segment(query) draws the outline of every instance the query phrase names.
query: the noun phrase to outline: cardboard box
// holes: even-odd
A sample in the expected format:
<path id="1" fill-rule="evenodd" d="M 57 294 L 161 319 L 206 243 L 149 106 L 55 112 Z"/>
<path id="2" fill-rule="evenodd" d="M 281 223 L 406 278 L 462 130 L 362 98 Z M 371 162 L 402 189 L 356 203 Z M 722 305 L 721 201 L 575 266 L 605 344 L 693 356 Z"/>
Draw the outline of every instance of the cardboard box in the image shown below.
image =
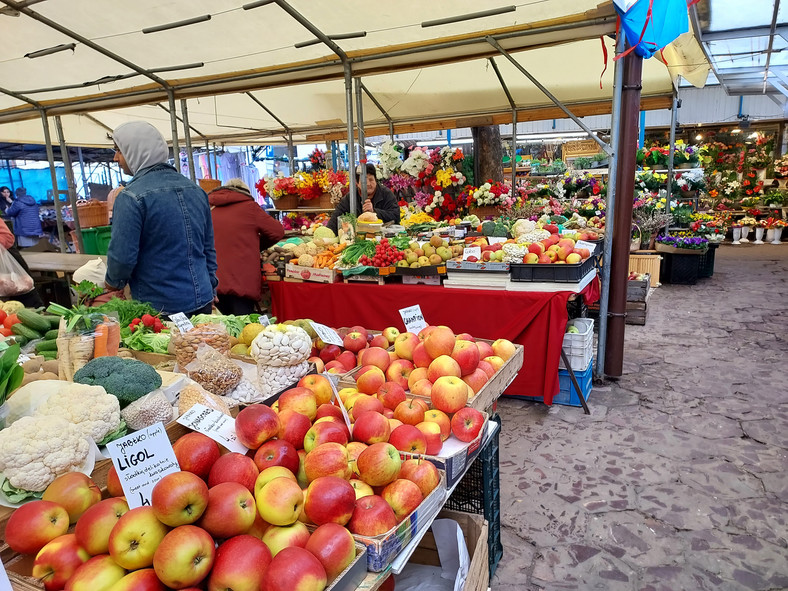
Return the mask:
<path id="1" fill-rule="evenodd" d="M 328 283 L 333 283 L 339 281 L 340 275 L 336 270 L 324 268 L 310 268 L 288 263 L 285 270 L 286 277 L 296 279 L 313 282 Z"/>

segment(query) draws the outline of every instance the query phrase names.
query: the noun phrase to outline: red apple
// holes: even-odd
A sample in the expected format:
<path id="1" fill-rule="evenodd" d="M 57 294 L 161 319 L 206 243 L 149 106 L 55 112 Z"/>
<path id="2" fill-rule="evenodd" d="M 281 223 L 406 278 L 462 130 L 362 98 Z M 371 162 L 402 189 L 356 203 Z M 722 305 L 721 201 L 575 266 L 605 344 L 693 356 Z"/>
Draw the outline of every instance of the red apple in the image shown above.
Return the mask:
<path id="1" fill-rule="evenodd" d="M 357 417 L 366 412 L 373 412 L 382 413 L 384 409 L 382 402 L 375 396 L 367 395 L 361 395 L 355 400 L 351 410 L 349 412 L 351 420 L 355 421 Z"/>
<path id="2" fill-rule="evenodd" d="M 58 477 L 47 487 L 42 496 L 42 500 L 56 503 L 62 506 L 67 512 L 69 516 L 70 523 L 74 524 L 87 509 L 101 500 L 101 492 L 99 488 L 91 478 L 80 472 L 69 472 Z"/>
<path id="3" fill-rule="evenodd" d="M 356 375 L 356 386 L 359 392 L 370 395 L 376 394 L 378 390 L 386 381 L 386 375 L 379 367 L 370 365 L 364 365 Z"/>
<path id="4" fill-rule="evenodd" d="M 318 559 L 306 549 L 297 547 L 291 547 L 283 550 L 273 558 L 265 573 L 262 588 L 266 591 L 321 591 L 327 586 L 327 576 L 324 568 Z"/>
<path id="5" fill-rule="evenodd" d="M 477 341 L 476 340 L 476 339 L 468 333 L 463 333 L 456 335 L 456 339 L 459 340 L 463 340 L 473 342 Z"/>
<path id="6" fill-rule="evenodd" d="M 316 396 L 309 388 L 303 387 L 296 387 L 283 392 L 278 399 L 280 412 L 284 410 L 293 410 L 308 417 L 311 421 L 315 419 L 318 404 Z"/>
<path id="7" fill-rule="evenodd" d="M 348 530 L 353 534 L 365 536 L 376 536 L 387 532 L 396 526 L 398 522 L 395 513 L 389 504 L 381 497 L 377 495 L 373 495 L 363 497 L 357 500 L 353 515 L 350 521 L 347 525 Z"/>
<path id="8" fill-rule="evenodd" d="M 254 455 L 253 461 L 260 472 L 272 466 L 282 466 L 294 473 L 297 472 L 299 463 L 297 451 L 293 444 L 286 440 L 280 439 L 273 439 L 262 444 Z"/>
<path id="9" fill-rule="evenodd" d="M 471 407 L 466 407 L 459 410 L 452 418 L 451 424 L 453 433 L 460 441 L 467 442 L 473 441 L 478 435 L 484 424 L 484 417 L 482 413 L 476 409 Z"/>
<path id="10" fill-rule="evenodd" d="M 32 576 L 42 581 L 46 591 L 58 591 L 63 589 L 68 579 L 72 577 L 77 568 L 87 561 L 90 557 L 89 553 L 77 542 L 75 534 L 64 534 L 47 543 L 37 554 L 32 569 Z"/>
<path id="11" fill-rule="evenodd" d="M 494 355 L 492 348 L 490 344 L 484 341 L 476 341 L 476 345 L 479 350 L 481 360 L 482 359 Z"/>
<path id="12" fill-rule="evenodd" d="M 212 467 L 220 456 L 220 451 L 217 443 L 202 433 L 190 432 L 178 438 L 173 444 L 173 449 L 181 470 L 191 472 L 206 480 Z M 110 490 L 110 494 L 114 496 L 122 496 L 122 491 L 119 495 Z"/>
<path id="13" fill-rule="evenodd" d="M 355 491 L 352 485 L 345 479 L 333 476 L 318 478 L 311 482 L 307 490 L 307 495 L 304 510 L 308 518 L 318 526 L 327 523 L 336 523 L 343 526 L 351 519 L 356 499 Z"/>
<path id="14" fill-rule="evenodd" d="M 350 440 L 350 429 L 344 419 L 334 416 L 328 416 L 316 420 L 313 426 L 322 423 L 328 423 L 341 429 L 345 436 L 345 443 Z"/>
<path id="15" fill-rule="evenodd" d="M 209 474 L 208 482 L 208 486 L 212 488 L 220 483 L 227 482 L 237 482 L 243 485 L 250 491 L 254 491 L 254 484 L 259 472 L 254 460 L 245 455 L 235 452 L 231 452 L 220 457 L 214 464 Z"/>
<path id="16" fill-rule="evenodd" d="M 110 533 L 108 548 L 109 554 L 117 565 L 124 569 L 135 570 L 151 566 L 153 559 L 154 552 L 169 530 L 166 526 L 159 521 L 151 507 L 140 507 L 130 510 L 120 517 Z"/>
<path id="17" fill-rule="evenodd" d="M 126 575 L 110 587 L 108 591 L 167 591 L 165 585 L 161 582 L 156 574 L 154 569 L 148 568 L 134 571 Z"/>
<path id="18" fill-rule="evenodd" d="M 184 525 L 175 528 L 166 535 L 156 550 L 153 561 L 153 566 L 157 576 L 166 586 L 176 589 L 197 585 L 206 578 L 214 563 L 216 553 L 214 540 L 208 532 L 198 527 L 191 525 Z"/>
<path id="19" fill-rule="evenodd" d="M 414 366 L 412 362 L 405 359 L 400 359 L 391 363 L 386 373 L 387 379 L 400 385 L 404 389 L 408 387 L 408 379 L 414 368 Z"/>
<path id="20" fill-rule="evenodd" d="M 441 431 L 441 427 L 437 423 L 425 421 L 416 425 L 416 428 L 424 434 L 426 445 L 426 455 L 436 456 L 440 454 L 443 444 Z"/>
<path id="21" fill-rule="evenodd" d="M 194 523 L 200 518 L 208 504 L 208 485 L 198 476 L 186 470 L 165 475 L 154 487 L 151 494 L 151 505 L 157 518 L 166 525 L 173 527 Z"/>
<path id="22" fill-rule="evenodd" d="M 371 445 L 360 454 L 357 460 L 357 465 L 361 481 L 362 480 L 371 486 L 383 486 L 391 482 L 396 478 L 401 466 L 401 459 L 399 453 L 395 447 L 389 443 L 376 443 Z"/>
<path id="23" fill-rule="evenodd" d="M 415 384 L 419 381 L 423 379 L 427 379 L 428 369 L 424 367 L 416 367 L 411 373 L 408 378 L 408 389 L 412 391 Z"/>
<path id="24" fill-rule="evenodd" d="M 332 416 L 344 421 L 342 413 L 339 407 L 333 404 L 323 404 L 318 407 L 316 415 L 316 420 L 318 420 L 325 417 Z"/>
<path id="25" fill-rule="evenodd" d="M 374 336 L 370 342 L 370 347 L 378 347 L 383 349 L 387 349 L 390 345 L 387 338 L 381 334 L 379 334 Z"/>
<path id="26" fill-rule="evenodd" d="M 398 479 L 385 487 L 380 495 L 391 507 L 394 512 L 398 522 L 405 518 L 421 504 L 423 496 L 418 486 L 410 480 L 404 479 Z"/>
<path id="27" fill-rule="evenodd" d="M 327 363 L 334 360 L 338 358 L 341 353 L 341 350 L 339 346 L 330 344 L 322 348 L 319 355 L 320 359 Z"/>
<path id="28" fill-rule="evenodd" d="M 429 325 L 421 330 L 418 334 L 419 340 L 424 341 L 431 332 L 435 330 L 436 326 Z"/>
<path id="29" fill-rule="evenodd" d="M 388 419 L 393 419 L 394 415 L 394 411 L 392 409 L 388 408 L 384 408 L 383 412 L 382 414 Z"/>
<path id="30" fill-rule="evenodd" d="M 492 343 L 492 349 L 495 356 L 499 357 L 505 361 L 516 355 L 516 349 L 514 345 L 511 341 L 504 339 L 498 339 Z"/>
<path id="31" fill-rule="evenodd" d="M 280 410 L 279 415 L 281 427 L 278 437 L 287 441 L 293 445 L 296 449 L 302 449 L 305 435 L 311 427 L 311 420 L 306 416 L 291 410 Z"/>
<path id="32" fill-rule="evenodd" d="M 433 360 L 443 355 L 450 356 L 454 348 L 456 338 L 451 329 L 445 326 L 437 326 L 428 334 L 424 340 L 424 344 L 426 352 Z"/>
<path id="33" fill-rule="evenodd" d="M 109 536 L 114 526 L 123 514 L 127 513 L 129 508 L 124 498 L 108 498 L 89 508 L 78 521 L 74 531 L 78 543 L 92 556 L 108 553 Z"/>
<path id="34" fill-rule="evenodd" d="M 343 338 L 343 347 L 347 350 L 356 353 L 367 346 L 367 341 L 366 336 L 358 332 L 350 332 Z"/>
<path id="35" fill-rule="evenodd" d="M 423 342 L 419 342 L 414 349 L 413 354 L 413 363 L 415 367 L 420 368 L 425 368 L 429 366 L 433 359 L 426 351 L 425 347 Z"/>
<path id="36" fill-rule="evenodd" d="M 389 381 L 384 383 L 378 391 L 377 397 L 385 408 L 391 409 L 393 411 L 399 403 L 404 401 L 406 398 L 405 389 L 399 384 L 395 382 Z"/>
<path id="37" fill-rule="evenodd" d="M 425 414 L 424 420 L 427 422 L 433 422 L 439 425 L 441 433 L 441 438 L 443 442 L 451 435 L 451 422 L 449 416 L 442 411 L 435 409 L 430 409 Z"/>
<path id="38" fill-rule="evenodd" d="M 394 417 L 395 418 L 404 424 L 414 426 L 424 420 L 425 413 L 425 409 L 423 405 L 419 403 L 416 399 L 412 398 L 402 402 L 396 407 Z"/>
<path id="39" fill-rule="evenodd" d="M 110 555 L 100 555 L 92 558 L 78 567 L 71 577 L 68 580 L 65 586 L 66 591 L 107 591 L 113 587 L 116 583 L 123 579 L 126 574 L 126 570 L 117 564 Z"/>
<path id="40" fill-rule="evenodd" d="M 285 477 L 297 482 L 297 477 L 292 471 L 282 466 L 272 466 L 260 472 L 255 484 L 254 493 L 255 499 L 264 485 L 276 478 Z"/>
<path id="41" fill-rule="evenodd" d="M 347 529 L 335 523 L 327 523 L 318 527 L 311 535 L 304 549 L 311 552 L 321 563 L 325 569 L 329 584 L 352 563 L 356 556 L 355 540 Z"/>
<path id="42" fill-rule="evenodd" d="M 353 441 L 347 444 L 346 448 L 348 455 L 348 462 L 350 466 L 352 474 L 358 475 L 356 461 L 361 452 L 369 446 L 363 442 Z"/>
<path id="43" fill-rule="evenodd" d="M 268 406 L 260 404 L 253 404 L 242 409 L 238 414 L 235 420 L 235 429 L 239 442 L 250 449 L 257 449 L 265 442 L 277 436 L 281 427 L 278 415 Z"/>
<path id="44" fill-rule="evenodd" d="M 254 537 L 247 535 L 240 535 L 232 538 L 221 544 L 216 552 L 215 561 L 208 580 L 208 591 L 260 591 L 264 574 L 272 559 L 272 555 L 266 544 Z"/>
<path id="45" fill-rule="evenodd" d="M 269 550 L 272 557 L 274 557 L 285 548 L 294 547 L 304 548 L 311 534 L 306 525 L 301 520 L 304 516 L 303 510 L 298 520 L 292 524 L 285 526 L 270 526 L 263 535 L 262 540 Z"/>
<path id="46" fill-rule="evenodd" d="M 415 348 L 420 342 L 419 337 L 412 333 L 408 332 L 402 333 L 396 337 L 394 344 L 394 351 L 399 358 L 412 361 Z"/>
<path id="47" fill-rule="evenodd" d="M 314 364 L 316 373 L 323 373 L 325 368 L 325 364 L 321 358 L 315 355 L 310 357 L 307 360 L 309 364 Z"/>
<path id="48" fill-rule="evenodd" d="M 474 394 L 477 394 L 487 382 L 489 378 L 486 372 L 482 369 L 477 368 L 470 374 L 462 376 L 462 380 L 472 389 Z"/>
<path id="49" fill-rule="evenodd" d="M 421 379 L 416 382 L 411 389 L 411 393 L 415 396 L 419 396 L 427 398 L 431 398 L 432 383 L 429 379 Z"/>
<path id="50" fill-rule="evenodd" d="M 356 367 L 358 361 L 360 360 L 361 352 L 359 352 L 359 358 L 358 360 L 355 352 L 349 350 L 347 351 L 343 351 L 335 361 L 339 362 L 345 370 L 345 373 L 350 371 Z"/>
<path id="51" fill-rule="evenodd" d="M 467 405 L 469 386 L 458 377 L 452 376 L 444 376 L 437 379 L 433 386 L 431 393 L 432 403 L 433 407 L 451 415 Z"/>
<path id="52" fill-rule="evenodd" d="M 324 368 L 325 372 L 333 374 L 343 374 L 348 372 L 350 370 L 342 362 L 338 360 L 333 360 L 325 364 Z"/>
<path id="53" fill-rule="evenodd" d="M 460 377 L 461 375 L 460 365 L 451 357 L 447 355 L 441 355 L 433 360 L 428 369 L 428 373 L 427 377 L 431 383 L 435 383 L 439 377 L 450 376 Z"/>
<path id="54" fill-rule="evenodd" d="M 486 360 L 480 360 L 479 364 L 477 368 L 483 370 L 489 379 L 492 378 L 496 371 L 494 367 Z"/>
<path id="55" fill-rule="evenodd" d="M 310 452 L 319 445 L 330 442 L 335 442 L 345 446 L 348 441 L 347 431 L 332 418 L 314 424 L 307 433 L 304 439 L 304 447 L 305 451 Z"/>
<path id="56" fill-rule="evenodd" d="M 354 325 L 348 329 L 348 333 L 352 332 L 356 332 L 360 333 L 363 337 L 364 339 L 368 339 L 371 335 L 370 335 L 368 330 L 364 327 L 359 325 Z"/>
<path id="57" fill-rule="evenodd" d="M 505 364 L 505 361 L 501 358 L 495 355 L 491 355 L 482 359 L 493 367 L 496 372 Z"/>
<path id="58" fill-rule="evenodd" d="M 426 438 L 423 432 L 415 426 L 407 424 L 403 424 L 392 431 L 389 441 L 397 450 L 410 453 L 417 453 L 422 454 L 427 453 L 427 443 Z"/>
<path id="59" fill-rule="evenodd" d="M 363 364 L 366 366 L 374 366 L 385 372 L 388 368 L 391 362 L 389 352 L 378 346 L 373 346 L 363 351 Z"/>
<path id="60" fill-rule="evenodd" d="M 247 532 L 253 526 L 256 511 L 254 498 L 247 488 L 236 482 L 224 482 L 209 488 L 209 499 L 208 504 L 198 524 L 202 528 L 216 538 L 227 538 Z"/>
<path id="61" fill-rule="evenodd" d="M 306 477 L 309 483 L 322 476 L 337 476 L 342 478 L 349 477 L 348 455 L 345 447 L 338 443 L 331 442 L 319 445 L 311 451 L 306 454 L 304 461 L 304 468 Z"/>
<path id="62" fill-rule="evenodd" d="M 115 468 L 113 464 L 109 469 L 107 476 L 107 490 L 110 496 L 116 497 L 120 497 L 124 496 L 124 492 Z M 218 444 L 217 446 L 217 450 L 216 459 L 219 455 L 218 450 Z M 181 463 L 176 452 L 176 459 Z M 207 470 L 206 472 L 204 477 L 207 477 Z M 175 449 L 175 444 L 173 444 L 173 448 Z M 209 470 L 210 466 L 206 468 Z"/>
<path id="63" fill-rule="evenodd" d="M 353 431 L 353 440 L 367 444 L 389 441 L 390 427 L 388 421 L 384 415 L 378 412 L 372 411 L 366 411 L 359 414 L 354 424 Z"/>
<path id="64" fill-rule="evenodd" d="M 399 478 L 409 480 L 415 483 L 419 488 L 425 499 L 440 483 L 440 474 L 436 466 L 429 461 L 422 458 L 415 458 L 404 461 L 400 471 Z"/>
<path id="65" fill-rule="evenodd" d="M 390 430 L 392 431 L 399 426 L 403 424 L 402 422 L 397 419 L 391 417 L 387 419 L 389 420 Z M 392 413 L 393 415 L 393 410 Z"/>
<path id="66" fill-rule="evenodd" d="M 38 500 L 26 503 L 11 513 L 5 528 L 5 540 L 13 551 L 23 554 L 35 554 L 49 542 L 66 533 L 69 527 L 69 520 L 67 511 L 59 504 L 49 501 Z"/>
<path id="67" fill-rule="evenodd" d="M 451 357 L 458 363 L 462 376 L 470 374 L 477 369 L 480 359 L 479 349 L 474 342 L 463 340 L 457 340 L 454 347 Z"/>

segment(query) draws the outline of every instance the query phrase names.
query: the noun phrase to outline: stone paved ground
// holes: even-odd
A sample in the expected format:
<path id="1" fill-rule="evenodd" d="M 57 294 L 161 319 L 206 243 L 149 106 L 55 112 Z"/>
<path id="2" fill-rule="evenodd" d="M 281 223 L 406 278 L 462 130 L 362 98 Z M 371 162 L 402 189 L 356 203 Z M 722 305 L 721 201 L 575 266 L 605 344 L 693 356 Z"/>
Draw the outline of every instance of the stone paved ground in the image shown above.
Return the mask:
<path id="1" fill-rule="evenodd" d="M 536 404 L 513 399 L 502 400 L 499 409 L 503 422 L 501 444 L 502 530 L 504 555 L 491 586 L 495 590 L 603 589 L 607 591 L 756 590 L 788 589 L 788 255 L 788 246 L 722 246 L 717 252 L 715 275 L 692 286 L 661 286 L 652 297 L 647 326 L 627 326 L 624 376 L 617 382 L 594 390 L 590 402 L 592 416 L 584 416 L 581 409 Z"/>

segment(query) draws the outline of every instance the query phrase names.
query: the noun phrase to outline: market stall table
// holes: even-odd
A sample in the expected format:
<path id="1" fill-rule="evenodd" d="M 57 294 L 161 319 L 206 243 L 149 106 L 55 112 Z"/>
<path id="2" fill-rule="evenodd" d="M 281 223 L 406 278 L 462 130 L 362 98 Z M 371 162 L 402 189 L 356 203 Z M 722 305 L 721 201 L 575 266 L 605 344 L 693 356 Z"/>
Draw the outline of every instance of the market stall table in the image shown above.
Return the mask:
<path id="1" fill-rule="evenodd" d="M 106 262 L 106 256 L 83 254 L 74 254 L 55 252 L 37 252 L 21 251 L 22 256 L 28 265 L 31 271 L 43 271 L 72 273 L 89 262 L 94 260 L 98 257 Z"/>
<path id="2" fill-rule="evenodd" d="M 337 283 L 333 284 L 270 282 L 273 312 L 280 321 L 308 318 L 335 327 L 359 325 L 380 328 L 395 326 L 402 328 L 400 309 L 416 304 L 420 305 L 425 319 L 429 324 L 450 326 L 456 333 L 467 332 L 475 337 L 489 339 L 505 338 L 525 346 L 525 364 L 504 395 L 542 397 L 547 405 L 559 391 L 558 368 L 564 332 L 568 318 L 567 302 L 574 293 L 570 291 L 541 292 L 465 289 L 448 289 L 438 286 L 388 284 L 384 286 Z M 587 303 L 597 301 L 599 294 L 599 282 L 595 280 L 581 292 Z"/>

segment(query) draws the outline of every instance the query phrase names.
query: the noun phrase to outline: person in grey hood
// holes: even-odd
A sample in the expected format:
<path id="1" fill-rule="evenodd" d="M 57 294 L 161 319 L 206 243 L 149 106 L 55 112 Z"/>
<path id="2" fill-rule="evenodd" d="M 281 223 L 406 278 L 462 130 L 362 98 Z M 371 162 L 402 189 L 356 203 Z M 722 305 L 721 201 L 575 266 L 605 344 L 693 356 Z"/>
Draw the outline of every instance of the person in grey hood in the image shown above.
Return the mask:
<path id="1" fill-rule="evenodd" d="M 117 196 L 113 207 L 112 232 L 107 255 L 106 286 L 110 289 L 121 289 L 128 284 L 135 299 L 148 302 L 167 316 L 180 312 L 190 315 L 211 312 L 218 283 L 216 276 L 217 266 L 211 215 L 207 194 L 168 163 L 169 149 L 163 137 L 155 127 L 144 121 L 132 121 L 119 126 L 112 132 L 116 148 L 115 160 L 126 174 L 134 177 Z"/>

